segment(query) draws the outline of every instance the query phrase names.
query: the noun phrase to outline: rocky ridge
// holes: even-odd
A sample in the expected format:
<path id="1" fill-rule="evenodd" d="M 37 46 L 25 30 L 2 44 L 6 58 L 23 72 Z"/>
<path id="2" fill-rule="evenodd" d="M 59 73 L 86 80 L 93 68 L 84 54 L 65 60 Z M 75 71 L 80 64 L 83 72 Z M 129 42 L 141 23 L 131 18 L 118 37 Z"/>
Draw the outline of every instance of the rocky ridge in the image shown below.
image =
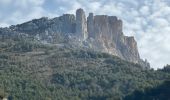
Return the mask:
<path id="1" fill-rule="evenodd" d="M 21 24 L 17 25 L 13 25 L 8 28 L 1 28 L 0 30 L 0 34 L 23 34 L 31 36 L 40 41 L 45 41 L 46 43 L 61 44 L 59 43 L 73 44 L 77 46 L 87 47 L 88 48 L 93 49 L 97 51 L 105 52 L 110 54 L 115 55 L 123 59 L 124 60 L 129 61 L 135 63 L 141 64 L 142 66 L 149 67 L 149 63 L 147 61 L 143 61 L 140 57 L 138 51 L 137 44 L 134 38 L 135 37 L 132 37 L 124 36 L 122 26 L 123 28 L 123 22 L 115 16 L 99 15 L 94 15 L 93 13 L 89 13 L 89 15 L 86 19 L 86 16 L 84 10 L 80 8 L 76 12 L 76 16 L 72 14 L 63 14 L 62 16 L 51 19 L 44 17 L 39 19 L 35 19 L 31 21 Z"/>

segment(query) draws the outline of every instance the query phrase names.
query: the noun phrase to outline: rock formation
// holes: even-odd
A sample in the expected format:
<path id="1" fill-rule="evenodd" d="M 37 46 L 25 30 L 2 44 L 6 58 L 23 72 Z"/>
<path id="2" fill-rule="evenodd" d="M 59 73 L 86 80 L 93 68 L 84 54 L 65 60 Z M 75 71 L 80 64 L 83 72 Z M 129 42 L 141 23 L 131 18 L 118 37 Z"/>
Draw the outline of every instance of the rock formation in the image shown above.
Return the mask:
<path id="1" fill-rule="evenodd" d="M 95 38 L 94 29 L 94 18 L 93 13 L 89 13 L 89 16 L 87 18 L 87 29 L 89 37 Z"/>
<path id="2" fill-rule="evenodd" d="M 87 19 L 87 26 L 89 37 L 89 38 L 93 38 L 95 42 L 92 42 L 93 46 L 93 48 L 96 48 L 96 50 L 102 50 L 103 52 L 107 52 L 114 55 L 121 57 L 123 59 L 133 62 L 137 63 L 140 61 L 139 52 L 138 54 L 137 44 L 133 37 L 128 37 L 123 35 L 123 31 L 122 29 L 123 25 L 122 21 L 118 19 L 118 18 L 114 16 L 100 15 L 93 16 L 93 15 L 94 14 L 90 13 Z"/>
<path id="3" fill-rule="evenodd" d="M 83 40 L 87 39 L 88 36 L 87 31 L 87 23 L 85 13 L 83 10 L 83 8 L 82 10 L 81 8 L 77 10 L 76 13 L 76 33 L 78 36 L 78 37 L 83 39 Z"/>
<path id="4" fill-rule="evenodd" d="M 54 19 L 49 19 L 45 17 L 39 19 L 35 19 L 31 21 L 18 25 L 14 25 L 8 28 L 1 28 L 0 30 L 0 34 L 3 33 L 8 33 L 12 34 L 13 33 L 17 34 L 18 33 L 22 33 L 35 36 L 38 40 L 41 40 L 46 41 L 50 43 L 66 43 L 66 41 L 70 44 L 75 44 L 78 46 L 85 46 L 91 49 L 98 51 L 109 53 L 113 55 L 115 55 L 125 60 L 143 65 L 147 65 L 149 64 L 145 61 L 141 60 L 138 52 L 137 45 L 136 41 L 135 41 L 134 37 L 132 37 L 124 36 L 123 31 L 123 22 L 115 16 L 99 15 L 94 15 L 93 13 L 89 13 L 89 15 L 86 20 L 85 12 L 81 8 L 76 11 L 76 16 L 72 14 L 65 14 L 59 17 L 53 18 Z"/>

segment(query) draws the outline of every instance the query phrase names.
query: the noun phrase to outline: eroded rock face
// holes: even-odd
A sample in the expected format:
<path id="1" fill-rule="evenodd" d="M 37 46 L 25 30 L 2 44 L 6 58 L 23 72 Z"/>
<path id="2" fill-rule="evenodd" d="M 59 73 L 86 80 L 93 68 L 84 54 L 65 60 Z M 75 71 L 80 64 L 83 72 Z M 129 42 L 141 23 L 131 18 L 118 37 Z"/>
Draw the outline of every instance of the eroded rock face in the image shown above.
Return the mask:
<path id="1" fill-rule="evenodd" d="M 52 20 L 50 20 L 51 30 L 55 31 L 54 32 L 67 34 L 68 33 L 75 33 L 75 22 L 76 20 L 75 15 L 71 14 L 65 14 L 57 18 L 55 18 Z"/>
<path id="2" fill-rule="evenodd" d="M 149 64 L 145 61 L 141 60 L 138 51 L 137 44 L 134 38 L 134 37 L 123 36 L 123 22 L 115 16 L 99 15 L 93 15 L 93 13 L 89 13 L 89 15 L 86 20 L 85 12 L 81 8 L 76 11 L 76 16 L 72 14 L 65 14 L 59 17 L 53 18 L 54 19 L 49 19 L 45 17 L 39 19 L 35 19 L 31 21 L 18 25 L 14 25 L 8 28 L 1 28 L 0 30 L 0 34 L 3 33 L 7 33 L 11 34 L 13 33 L 17 34 L 18 33 L 22 33 L 35 36 L 35 38 L 52 43 L 65 43 L 74 44 L 77 46 L 85 46 L 89 48 L 93 49 L 97 51 L 106 52 L 119 57 L 125 60 L 143 65 L 147 65 Z"/>
<path id="3" fill-rule="evenodd" d="M 135 37 L 128 37 L 123 35 L 123 29 L 122 31 L 123 23 L 123 22 L 115 16 L 99 15 L 94 16 L 92 15 L 94 14 L 90 13 L 87 19 L 87 27 L 89 36 L 87 37 L 95 39 L 91 42 L 93 45 L 92 49 L 93 48 L 97 49 L 95 50 L 100 50 L 120 57 L 123 59 L 133 62 L 138 63 L 140 59 L 137 47 L 137 44 L 134 38 Z"/>
<path id="4" fill-rule="evenodd" d="M 84 39 L 83 40 L 87 39 L 88 36 L 87 31 L 87 23 L 85 13 L 83 10 L 83 8 L 82 10 L 81 8 L 77 10 L 76 13 L 76 33 L 79 37 L 80 38 Z"/>
<path id="5" fill-rule="evenodd" d="M 140 61 L 140 57 L 138 51 L 137 44 L 134 38 L 135 37 L 132 37 L 124 36 L 124 40 L 122 42 L 122 46 L 121 44 L 122 48 L 120 48 L 121 54 L 122 52 L 123 57 L 129 61 L 137 63 Z"/>
<path id="6" fill-rule="evenodd" d="M 94 29 L 94 18 L 93 13 L 89 13 L 89 16 L 87 18 L 87 25 L 88 37 L 90 37 L 95 38 Z"/>

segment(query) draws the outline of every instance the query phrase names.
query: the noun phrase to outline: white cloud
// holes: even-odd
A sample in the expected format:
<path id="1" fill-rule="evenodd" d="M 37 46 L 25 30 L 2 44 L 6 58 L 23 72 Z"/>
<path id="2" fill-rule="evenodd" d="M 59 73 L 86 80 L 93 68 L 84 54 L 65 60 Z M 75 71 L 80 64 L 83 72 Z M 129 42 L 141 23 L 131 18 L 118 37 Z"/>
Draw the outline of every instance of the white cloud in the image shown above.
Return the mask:
<path id="1" fill-rule="evenodd" d="M 43 0 L 8 0 L 4 0 L 5 2 L 3 3 L 6 3 L 6 7 L 5 5 L 4 7 L 2 3 L 0 3 L 0 12 L 3 13 L 3 17 L 0 17 L 0 20 L 3 20 L 3 23 L 7 23 L 6 24 L 6 25 L 15 24 L 21 23 L 27 21 L 28 21 L 34 18 L 38 18 L 44 16 L 45 16 L 46 13 L 42 6 L 43 5 L 45 1 Z M 0 22 L 1 23 L 2 25 L 2 22 Z M 1 26 L 2 27 L 5 25 Z M 1 1 L 2 2 L 3 0 Z"/>
<path id="2" fill-rule="evenodd" d="M 0 23 L 0 27 L 8 27 L 9 25 L 10 24 L 4 23 Z"/>
<path id="3" fill-rule="evenodd" d="M 148 16 L 150 14 L 150 10 L 148 6 L 144 6 L 142 7 L 141 7 L 139 11 L 141 15 L 146 16 Z"/>
<path id="4" fill-rule="evenodd" d="M 32 6 L 41 6 L 44 2 L 44 0 L 16 0 L 12 3 L 15 3 L 13 4 L 19 7 L 26 8 Z"/>
<path id="5" fill-rule="evenodd" d="M 9 2 L 10 4 L 12 0 L 0 0 L 0 4 L 5 5 L 9 4 Z"/>
<path id="6" fill-rule="evenodd" d="M 165 28 L 163 27 L 169 26 L 169 25 L 168 21 L 164 18 L 155 18 L 153 21 L 153 25 L 156 27 L 161 28 L 159 27 Z"/>

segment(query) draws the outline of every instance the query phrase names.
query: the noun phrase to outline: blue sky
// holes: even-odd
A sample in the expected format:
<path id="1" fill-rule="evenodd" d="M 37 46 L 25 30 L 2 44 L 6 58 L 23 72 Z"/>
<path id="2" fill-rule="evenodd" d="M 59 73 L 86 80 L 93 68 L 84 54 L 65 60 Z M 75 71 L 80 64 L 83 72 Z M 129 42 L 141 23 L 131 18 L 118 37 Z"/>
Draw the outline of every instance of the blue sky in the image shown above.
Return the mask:
<path id="1" fill-rule="evenodd" d="M 163 67 L 165 65 L 169 63 L 170 65 L 170 1 L 168 0 L 0 0 L 0 27 L 3 27 L 8 26 L 12 24 L 18 24 L 35 18 L 39 18 L 45 16 L 52 18 L 52 17 L 56 17 L 63 14 L 64 13 L 71 13 L 75 14 L 75 10 L 78 8 L 83 8 L 86 12 L 87 15 L 89 12 L 93 12 L 96 14 L 102 14 L 113 15 L 118 17 L 123 20 L 124 26 L 124 34 L 127 35 L 134 35 L 138 43 L 139 53 L 140 51 L 141 58 L 145 59 L 146 58 L 150 62 L 152 67 L 157 68 Z"/>

